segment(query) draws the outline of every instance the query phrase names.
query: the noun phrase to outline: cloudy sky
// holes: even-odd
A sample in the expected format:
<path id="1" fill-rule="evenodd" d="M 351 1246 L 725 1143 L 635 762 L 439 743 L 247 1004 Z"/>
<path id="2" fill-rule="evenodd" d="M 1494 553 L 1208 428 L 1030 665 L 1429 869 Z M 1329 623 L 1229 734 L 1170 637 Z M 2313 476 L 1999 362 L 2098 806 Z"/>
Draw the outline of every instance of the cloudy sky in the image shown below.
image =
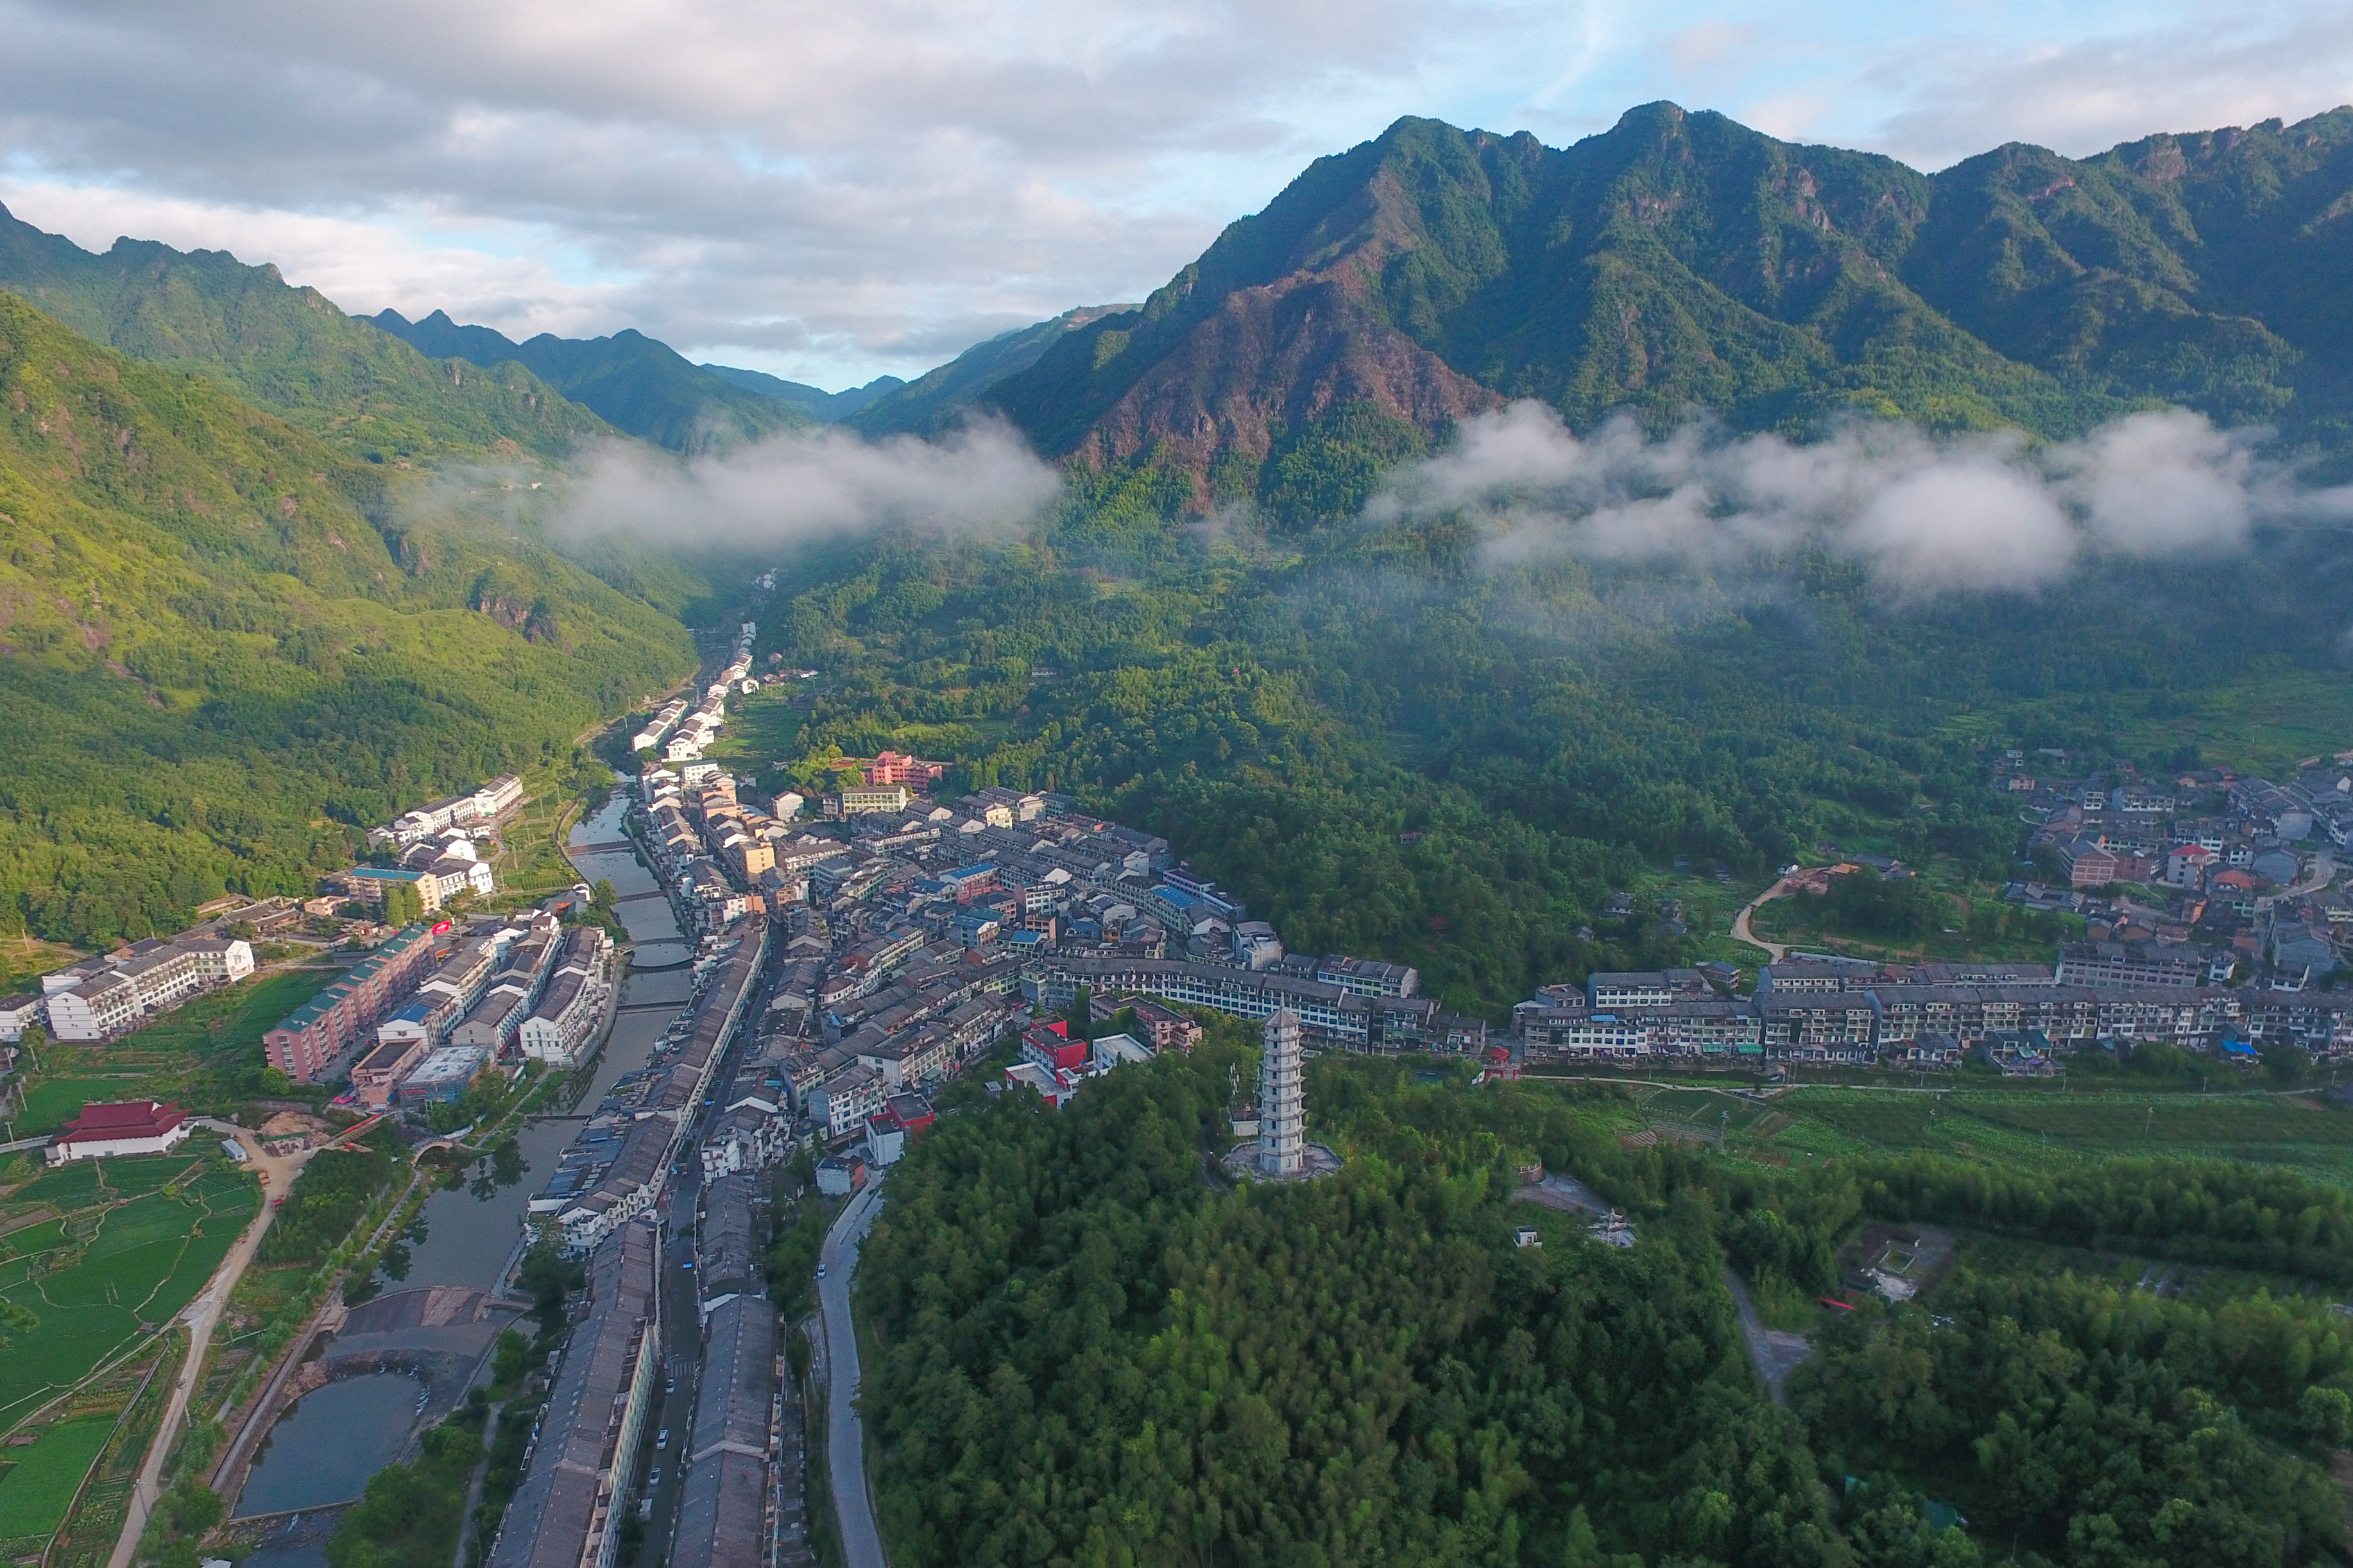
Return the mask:
<path id="1" fill-rule="evenodd" d="M 2147 132 L 2302 117 L 2353 100 L 2353 7 L 2315 0 L 2077 4 L 2067 0 L 385 0 L 350 7 L 251 0 L 174 7 L 142 0 L 0 0 L 0 198 L 21 217 L 99 249 L 122 233 L 271 261 L 354 310 L 449 311 L 510 331 L 592 335 L 634 325 L 690 353 L 839 387 L 884 372 L 912 375 L 984 337 L 1079 304 L 1141 297 L 1317 155 L 1363 141 L 1404 112 L 1571 142 L 1656 98 L 1722 110 L 1775 134 L 1879 150 L 1929 169 L 2011 139 L 2083 154 Z"/>

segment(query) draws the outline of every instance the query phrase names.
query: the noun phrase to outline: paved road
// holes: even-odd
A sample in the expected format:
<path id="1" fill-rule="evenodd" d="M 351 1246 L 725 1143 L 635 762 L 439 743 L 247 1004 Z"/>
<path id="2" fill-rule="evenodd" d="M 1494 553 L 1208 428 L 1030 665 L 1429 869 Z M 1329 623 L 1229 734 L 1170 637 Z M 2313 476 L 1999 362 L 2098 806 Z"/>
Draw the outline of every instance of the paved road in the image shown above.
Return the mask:
<path id="1" fill-rule="evenodd" d="M 863 1432 L 856 1404 L 860 1383 L 859 1353 L 851 1320 L 849 1294 L 860 1247 L 881 1203 L 879 1183 L 852 1198 L 828 1236 L 821 1255 L 826 1275 L 819 1287 L 829 1384 L 827 1445 L 830 1488 L 838 1517 L 846 1568 L 887 1568 L 864 1468 Z"/>
<path id="2" fill-rule="evenodd" d="M 1735 940 L 1767 952 L 1769 963 L 1786 962 L 1788 949 L 1786 945 L 1768 942 L 1754 935 L 1751 922 L 1753 914 L 1762 904 L 1786 893 L 1786 881 L 1777 881 L 1774 885 L 1742 908 L 1734 918 L 1730 932 Z"/>
<path id="3" fill-rule="evenodd" d="M 308 1152 L 279 1159 L 266 1154 L 252 1132 L 208 1121 L 197 1124 L 215 1131 L 233 1131 L 261 1180 L 263 1201 L 259 1212 L 220 1264 L 206 1287 L 179 1316 L 190 1328 L 189 1349 L 167 1408 L 153 1439 L 129 1500 L 125 1521 L 109 1562 L 109 1568 L 130 1568 L 153 1510 L 161 1498 L 164 1466 L 201 1371 L 213 1331 L 275 1215 L 274 1201 L 284 1196 L 310 1155 Z"/>
<path id="4" fill-rule="evenodd" d="M 1777 1405 L 1785 1401 L 1784 1388 L 1789 1374 L 1811 1353 L 1810 1341 L 1802 1334 L 1771 1330 L 1765 1325 L 1746 1284 L 1729 1266 L 1723 1276 L 1736 1305 L 1744 1336 L 1753 1363 Z"/>

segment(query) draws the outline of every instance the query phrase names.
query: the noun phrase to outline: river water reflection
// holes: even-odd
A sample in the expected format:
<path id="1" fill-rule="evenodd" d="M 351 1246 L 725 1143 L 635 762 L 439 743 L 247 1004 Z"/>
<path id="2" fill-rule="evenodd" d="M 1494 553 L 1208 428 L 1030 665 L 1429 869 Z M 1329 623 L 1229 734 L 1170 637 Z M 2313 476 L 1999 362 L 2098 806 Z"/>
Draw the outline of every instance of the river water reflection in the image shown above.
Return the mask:
<path id="1" fill-rule="evenodd" d="M 432 1286 L 459 1286 L 490 1291 L 500 1283 L 517 1252 L 529 1197 L 553 1169 L 581 1122 L 566 1115 L 534 1120 L 517 1131 L 512 1145 L 469 1168 L 464 1186 L 435 1192 L 377 1283 L 387 1292 Z M 368 1478 L 396 1457 L 410 1435 L 420 1384 L 406 1376 L 380 1374 L 333 1384 L 312 1394 L 275 1429 L 236 1507 L 240 1516 L 311 1508 L 354 1498 Z M 618 1078 L 646 1065 L 660 1035 L 691 997 L 692 951 L 652 875 L 628 849 L 583 852 L 581 846 L 623 843 L 624 796 L 617 793 L 605 807 L 572 830 L 573 858 L 585 880 L 610 880 L 620 900 L 616 908 L 632 940 L 631 964 L 608 1041 L 577 1094 L 550 1111 L 587 1113 Z M 325 1561 L 314 1545 L 271 1550 L 269 1568 L 314 1568 Z"/>
<path id="2" fill-rule="evenodd" d="M 398 1373 L 376 1373 L 330 1384 L 304 1396 L 275 1426 L 246 1487 L 238 1511 L 245 1514 L 278 1513 L 350 1500 L 361 1491 L 369 1477 L 394 1459 L 405 1441 L 417 1411 L 422 1386 L 414 1377 Z"/>

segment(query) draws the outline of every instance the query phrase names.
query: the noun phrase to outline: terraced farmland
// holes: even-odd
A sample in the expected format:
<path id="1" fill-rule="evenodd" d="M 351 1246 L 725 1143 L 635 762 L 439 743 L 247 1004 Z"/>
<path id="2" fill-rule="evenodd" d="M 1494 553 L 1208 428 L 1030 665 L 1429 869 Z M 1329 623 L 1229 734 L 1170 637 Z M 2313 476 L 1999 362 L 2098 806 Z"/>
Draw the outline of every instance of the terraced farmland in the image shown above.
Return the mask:
<path id="1" fill-rule="evenodd" d="M 251 1177 L 216 1156 L 92 1162 L 42 1174 L 0 1197 L 0 1332 L 8 1342 L 0 1353 L 0 1431 L 9 1427 L 170 1320 L 198 1292 L 257 1208 L 259 1192 Z"/>

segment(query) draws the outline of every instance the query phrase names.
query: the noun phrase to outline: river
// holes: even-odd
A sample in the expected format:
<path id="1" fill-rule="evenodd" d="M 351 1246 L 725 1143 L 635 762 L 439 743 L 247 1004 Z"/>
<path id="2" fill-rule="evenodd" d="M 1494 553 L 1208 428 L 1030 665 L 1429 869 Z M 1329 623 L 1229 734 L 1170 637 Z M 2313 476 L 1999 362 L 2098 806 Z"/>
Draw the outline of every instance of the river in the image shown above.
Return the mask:
<path id="1" fill-rule="evenodd" d="M 461 1186 L 433 1193 L 377 1282 L 385 1293 L 444 1285 L 494 1291 L 516 1258 L 528 1199 L 582 1124 L 567 1112 L 593 1109 L 617 1079 L 647 1064 L 656 1041 L 691 995 L 691 948 L 653 876 L 628 848 L 594 847 L 626 844 L 621 821 L 628 797 L 617 790 L 603 809 L 576 826 L 570 836 L 571 856 L 583 879 L 610 881 L 618 896 L 617 912 L 631 939 L 631 963 L 607 1043 L 577 1088 L 518 1131 L 512 1150 L 474 1163 Z M 410 1437 L 422 1386 L 413 1376 L 381 1373 L 330 1384 L 301 1399 L 276 1426 L 235 1510 L 240 1516 L 322 1508 L 354 1500 L 373 1474 L 396 1458 Z M 315 1531 L 308 1540 L 270 1543 L 247 1560 L 250 1568 L 324 1568 Z M 424 1350 L 478 1350 L 482 1331 L 478 1324 L 443 1330 L 411 1330 L 400 1337 L 403 1344 Z"/>

